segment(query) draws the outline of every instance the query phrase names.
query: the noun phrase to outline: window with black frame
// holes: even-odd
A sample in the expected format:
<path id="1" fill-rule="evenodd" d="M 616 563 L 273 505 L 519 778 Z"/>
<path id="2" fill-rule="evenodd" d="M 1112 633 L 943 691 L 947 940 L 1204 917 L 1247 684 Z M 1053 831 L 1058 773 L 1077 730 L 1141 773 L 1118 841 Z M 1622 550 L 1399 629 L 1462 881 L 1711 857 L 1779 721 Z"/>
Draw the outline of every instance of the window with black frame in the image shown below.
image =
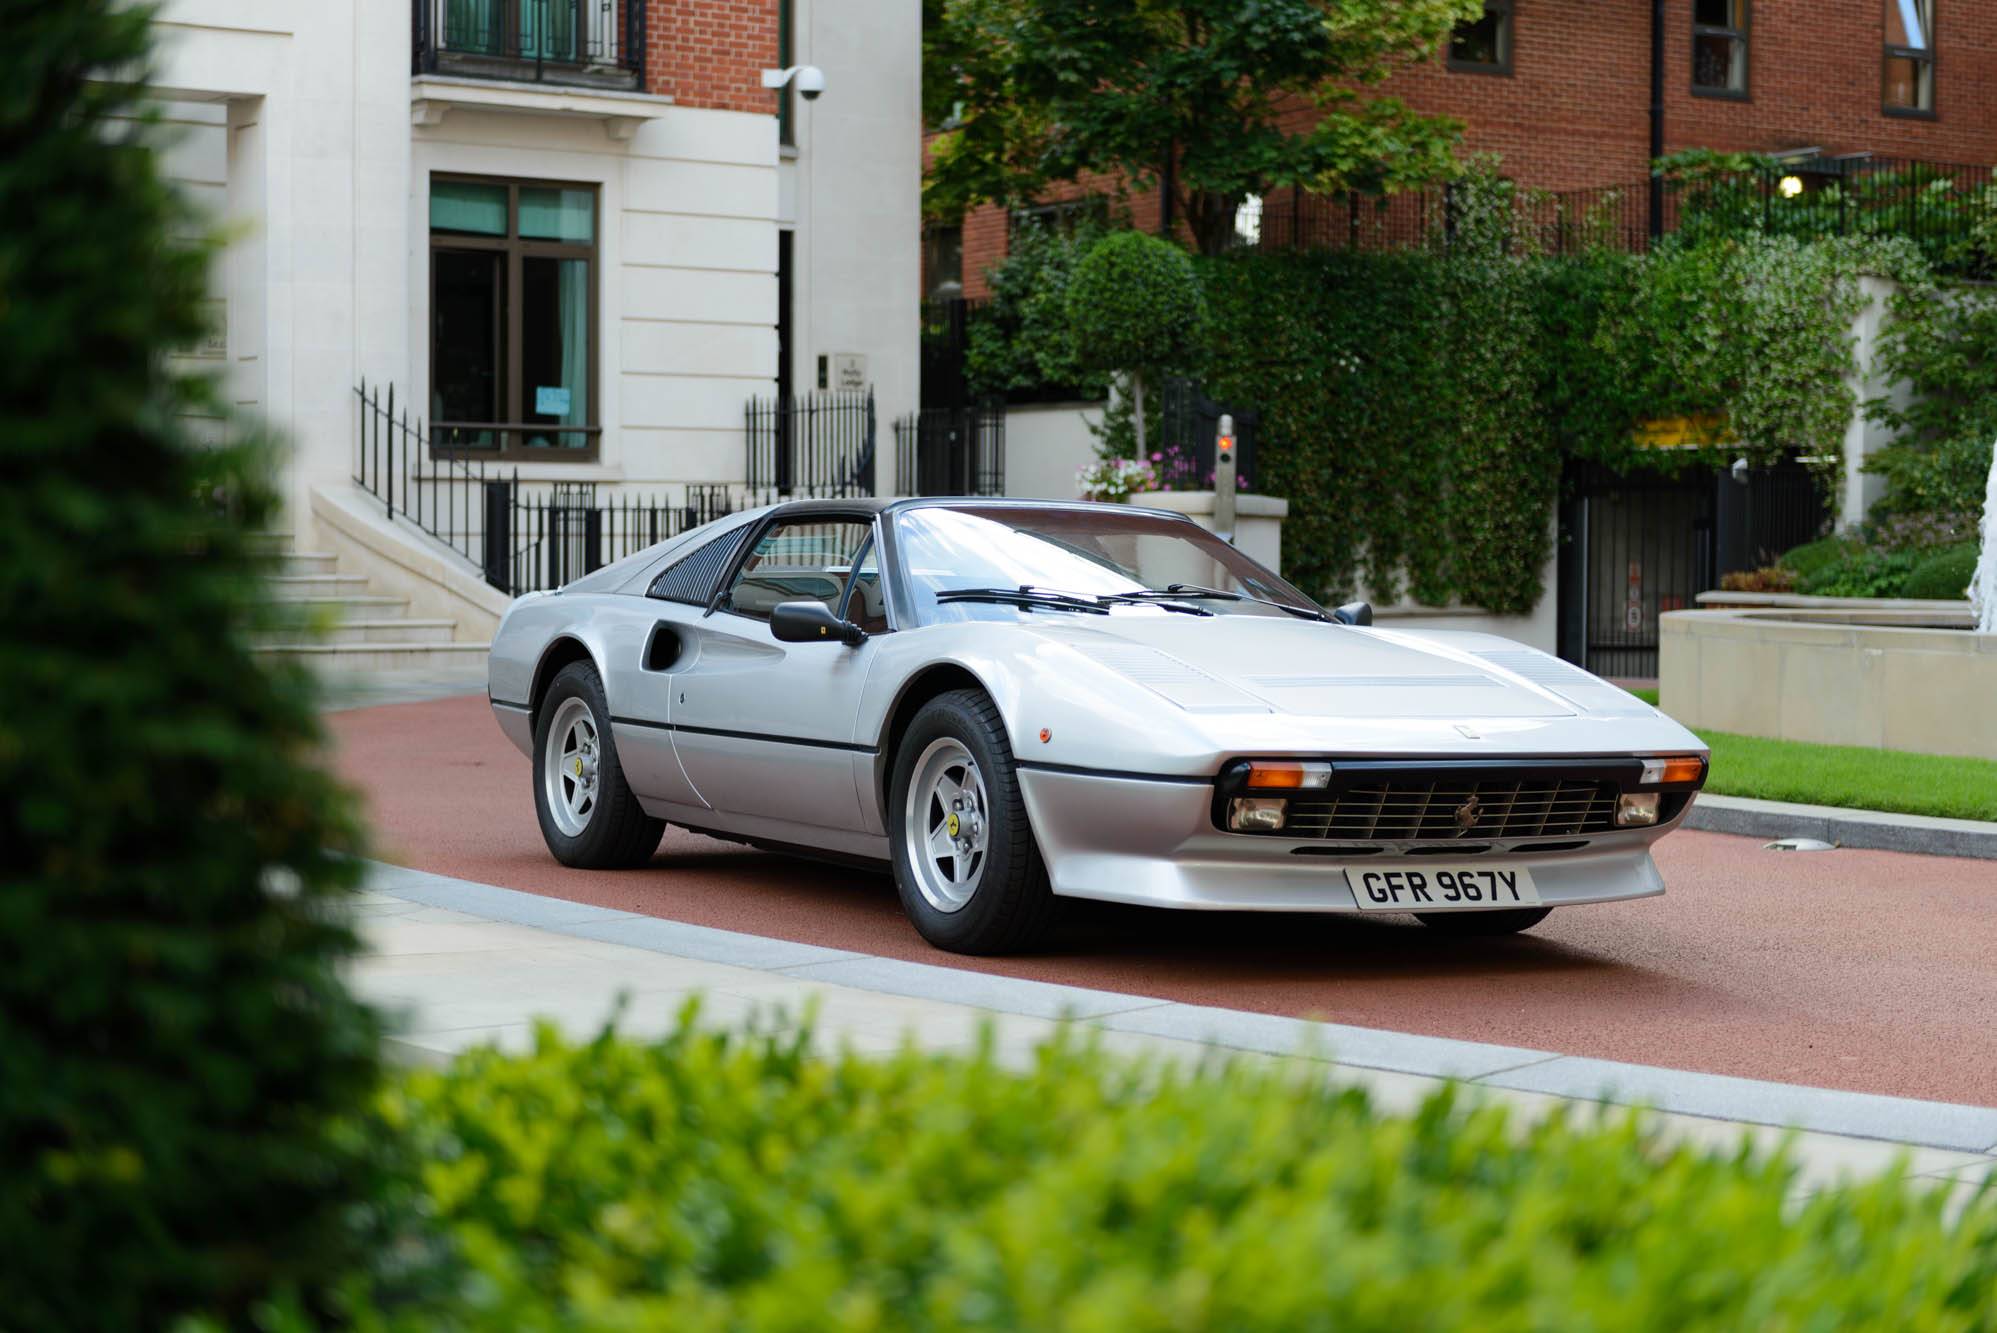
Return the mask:
<path id="1" fill-rule="evenodd" d="M 1934 114 L 1934 0 L 1884 0 L 1883 110 L 1889 114 L 1930 116 Z"/>
<path id="2" fill-rule="evenodd" d="M 1513 73 L 1513 0 L 1486 0 L 1482 17 L 1457 23 L 1451 31 L 1446 66 L 1452 71 L 1506 75 Z"/>
<path id="3" fill-rule="evenodd" d="M 597 191 L 587 185 L 434 176 L 430 188 L 431 324 L 430 407 L 435 447 L 487 450 L 502 458 L 595 458 L 599 431 L 594 421 L 597 359 L 594 332 L 596 319 Z"/>
<path id="4" fill-rule="evenodd" d="M 1749 0 L 1693 0 L 1692 91 L 1698 95 L 1746 99 L 1749 95 Z"/>

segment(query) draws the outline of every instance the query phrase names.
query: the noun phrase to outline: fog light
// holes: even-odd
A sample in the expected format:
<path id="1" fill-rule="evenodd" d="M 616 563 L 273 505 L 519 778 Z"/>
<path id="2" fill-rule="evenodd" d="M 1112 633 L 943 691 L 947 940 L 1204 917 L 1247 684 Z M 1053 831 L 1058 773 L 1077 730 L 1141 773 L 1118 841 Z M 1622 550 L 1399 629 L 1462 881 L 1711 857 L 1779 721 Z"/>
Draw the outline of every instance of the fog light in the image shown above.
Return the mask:
<path id="1" fill-rule="evenodd" d="M 1270 832 L 1284 828 L 1286 801 L 1280 798 L 1235 798 L 1230 802 L 1228 824 L 1230 830 L 1252 832 Z"/>
<path id="2" fill-rule="evenodd" d="M 1660 795 L 1654 793 L 1626 794 L 1621 796 L 1616 814 L 1615 823 L 1620 827 L 1651 825 L 1657 823 Z"/>

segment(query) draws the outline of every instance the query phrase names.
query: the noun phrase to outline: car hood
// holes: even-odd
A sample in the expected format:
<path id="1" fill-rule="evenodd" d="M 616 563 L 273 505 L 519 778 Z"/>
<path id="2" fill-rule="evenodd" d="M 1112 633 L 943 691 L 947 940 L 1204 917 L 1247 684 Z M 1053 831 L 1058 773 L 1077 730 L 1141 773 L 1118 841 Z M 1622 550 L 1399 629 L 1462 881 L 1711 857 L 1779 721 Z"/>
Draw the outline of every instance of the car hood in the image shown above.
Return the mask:
<path id="1" fill-rule="evenodd" d="M 1477 633 L 1400 631 L 1255 616 L 1190 617 L 1179 614 L 1120 611 L 1102 619 L 1046 621 L 1031 630 L 1193 713 L 1277 713 L 1300 717 L 1368 719 L 1550 719 L 1584 714 L 1637 717 L 1656 716 L 1647 704 L 1568 663 L 1510 640 Z"/>

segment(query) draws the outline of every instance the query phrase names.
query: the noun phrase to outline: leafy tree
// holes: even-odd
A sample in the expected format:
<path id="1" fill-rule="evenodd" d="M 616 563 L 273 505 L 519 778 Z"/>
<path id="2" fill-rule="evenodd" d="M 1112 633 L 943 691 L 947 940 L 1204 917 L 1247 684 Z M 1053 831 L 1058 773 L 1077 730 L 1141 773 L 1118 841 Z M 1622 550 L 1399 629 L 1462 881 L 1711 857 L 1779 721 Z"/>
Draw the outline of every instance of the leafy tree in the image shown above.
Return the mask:
<path id="1" fill-rule="evenodd" d="M 1198 356 L 1206 322 L 1206 309 L 1198 278 L 1186 253 L 1167 242 L 1140 232 L 1126 231 L 1109 236 L 1090 249 L 1077 265 L 1066 295 L 1074 345 L 1086 366 L 1129 373 L 1135 417 L 1135 443 L 1141 456 L 1145 442 L 1145 380 L 1188 367 Z"/>
<path id="2" fill-rule="evenodd" d="M 1068 291 L 1077 264 L 1104 234 L 1094 224 L 1065 233 L 1048 226 L 1028 225 L 1013 230 L 1005 261 L 986 272 L 991 299 L 967 324 L 966 374 L 975 392 L 1014 394 L 1057 390 L 1064 396 L 1100 399 L 1106 394 L 1106 376 L 1086 366 L 1076 344 L 1068 309 Z"/>
<path id="3" fill-rule="evenodd" d="M 268 596 L 251 532 L 273 514 L 265 450 L 198 445 L 182 423 L 189 407 L 220 411 L 214 392 L 173 372 L 167 353 L 201 336 L 207 253 L 174 238 L 200 226 L 157 175 L 142 87 L 151 11 L 116 0 L 0 0 L 0 385 L 0 818 L 0 1314 L 14 1332 L 162 1329 L 188 1310 L 208 1310 L 238 1326 L 266 1292 L 310 1291 L 347 1264 L 370 1149 L 342 1125 L 377 1082 L 376 1022 L 343 988 L 335 968 L 357 945 L 336 909 L 355 881 L 358 834 L 349 801 L 311 761 L 320 737 L 307 678 L 263 672 L 249 655 L 244 634 Z"/>
<path id="4" fill-rule="evenodd" d="M 1430 57 L 1455 22 L 1481 14 L 1481 0 L 1016 0 L 929 0 L 925 33 L 925 110 L 930 123 L 947 127 L 934 146 L 924 205 L 935 216 L 951 217 L 979 203 L 1019 204 L 1034 199 L 1051 183 L 1107 172 L 1149 189 L 1170 164 L 1173 213 L 1186 219 L 1202 254 L 1217 254 L 1229 245 L 1236 210 L 1247 196 L 1278 188 L 1386 190 L 1452 176 L 1459 122 L 1413 112 L 1400 100 L 1366 91 L 1401 67 Z M 1291 123 L 1299 110 L 1316 115 L 1308 129 Z"/>

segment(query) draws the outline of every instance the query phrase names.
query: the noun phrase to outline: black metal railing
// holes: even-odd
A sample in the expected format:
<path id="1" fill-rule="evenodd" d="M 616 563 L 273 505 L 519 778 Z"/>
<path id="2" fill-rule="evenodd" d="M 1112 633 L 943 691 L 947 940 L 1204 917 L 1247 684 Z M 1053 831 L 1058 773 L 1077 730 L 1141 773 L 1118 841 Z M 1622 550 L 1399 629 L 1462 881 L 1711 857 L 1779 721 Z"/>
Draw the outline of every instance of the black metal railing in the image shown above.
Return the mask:
<path id="1" fill-rule="evenodd" d="M 1640 254 L 1652 246 L 1648 205 L 1653 184 L 1661 191 L 1661 234 L 1693 236 L 1754 231 L 1810 238 L 1867 234 L 1907 236 L 1944 272 L 1987 278 L 1997 267 L 1977 231 L 1993 211 L 1993 169 L 1983 166 L 1867 156 L 1778 162 L 1738 172 L 1677 176 L 1569 191 L 1513 188 L 1503 202 L 1507 238 L 1516 252 L 1565 255 L 1599 248 Z M 1464 196 L 1456 187 L 1445 186 L 1383 195 L 1358 192 L 1273 194 L 1262 201 L 1257 244 L 1266 249 L 1315 248 L 1386 250 L 1449 245 L 1464 217 Z"/>
<path id="2" fill-rule="evenodd" d="M 960 409 L 928 408 L 899 417 L 895 423 L 898 486 L 911 494 L 926 496 L 945 495 L 1003 496 L 1006 414 L 1002 403 L 989 401 Z"/>
<path id="3" fill-rule="evenodd" d="M 792 397 L 752 398 L 745 404 L 748 490 L 773 497 L 826 498 L 876 495 L 876 411 L 872 388 L 861 391 L 820 392 Z"/>
<path id="4" fill-rule="evenodd" d="M 644 87 L 646 0 L 413 0 L 413 73 L 441 72 L 499 79 L 550 82 L 642 91 Z"/>
<path id="5" fill-rule="evenodd" d="M 556 587 L 661 540 L 731 512 L 731 488 L 725 484 L 689 484 L 666 496 L 622 490 L 600 496 L 595 483 L 523 483 L 517 467 L 502 468 L 491 462 L 490 451 L 454 447 L 396 400 L 393 387 L 371 389 L 365 382 L 356 389 L 361 410 L 353 481 L 382 504 L 387 518 L 407 521 L 457 553 L 492 586 L 510 595 Z"/>

